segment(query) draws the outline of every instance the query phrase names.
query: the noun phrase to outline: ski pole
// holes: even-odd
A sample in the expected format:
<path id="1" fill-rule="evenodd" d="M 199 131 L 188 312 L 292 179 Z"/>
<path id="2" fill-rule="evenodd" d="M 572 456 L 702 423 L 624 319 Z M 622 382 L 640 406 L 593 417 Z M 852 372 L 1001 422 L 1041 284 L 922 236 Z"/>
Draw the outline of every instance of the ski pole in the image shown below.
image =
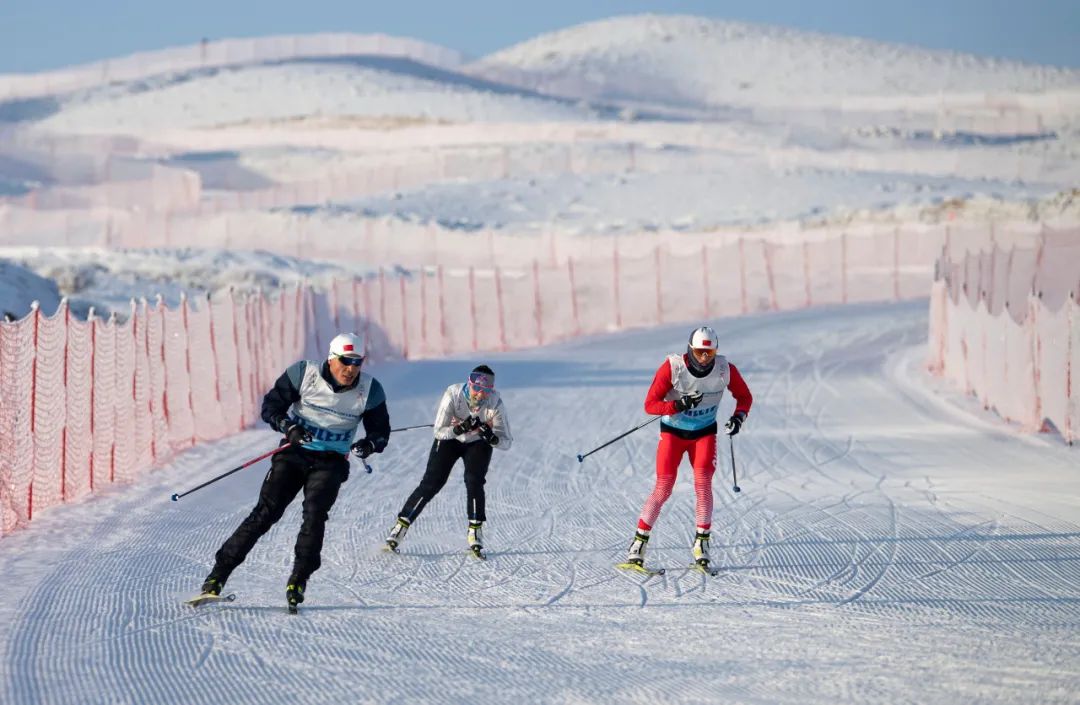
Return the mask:
<path id="1" fill-rule="evenodd" d="M 248 461 L 237 467 L 211 479 L 193 488 L 182 493 L 175 493 L 171 496 L 171 500 L 175 502 L 180 498 L 192 493 L 196 491 L 260 461 L 292 446 L 290 442 L 285 444 Z"/>
<path id="2" fill-rule="evenodd" d="M 400 428 L 391 429 L 390 433 L 409 430 L 421 428 L 431 428 L 435 425 L 433 424 L 424 424 L 420 425 L 408 426 Z"/>
<path id="3" fill-rule="evenodd" d="M 733 479 L 733 490 L 737 493 L 741 492 L 741 489 L 738 484 L 737 481 L 734 452 L 733 445 L 733 436 L 729 435 L 729 439 L 731 452 L 732 469 Z"/>
<path id="4" fill-rule="evenodd" d="M 615 437 L 590 451 L 586 453 L 577 455 L 578 463 L 582 463 L 585 458 L 603 448 L 648 425 L 660 418 L 660 416 L 654 416 L 648 420 Z"/>

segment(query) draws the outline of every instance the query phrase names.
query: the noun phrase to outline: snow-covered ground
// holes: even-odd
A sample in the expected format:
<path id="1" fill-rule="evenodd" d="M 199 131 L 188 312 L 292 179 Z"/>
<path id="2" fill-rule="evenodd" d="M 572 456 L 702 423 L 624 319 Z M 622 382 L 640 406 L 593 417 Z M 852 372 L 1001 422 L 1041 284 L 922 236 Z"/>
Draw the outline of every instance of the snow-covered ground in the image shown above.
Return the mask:
<path id="1" fill-rule="evenodd" d="M 59 291 L 67 295 L 72 312 L 84 319 L 92 306 L 99 317 L 114 312 L 124 319 L 130 313 L 130 300 L 153 300 L 160 295 L 167 306 L 176 309 L 183 294 L 193 299 L 210 293 L 232 289 L 238 292 L 271 291 L 304 283 L 320 286 L 334 280 L 370 274 L 368 267 L 345 266 L 266 253 L 218 250 L 106 250 L 98 248 L 27 247 L 0 247 L 0 270 L 8 279 L 5 267 L 19 267 L 23 277 L 42 281 L 38 286 L 0 286 L 0 307 L 7 306 L 20 317 L 28 312 L 31 301 L 39 300 L 43 314 L 52 315 L 59 302 Z M 4 260 L 21 264 L 7 264 Z"/>
<path id="2" fill-rule="evenodd" d="M 804 168 L 777 170 L 751 159 L 724 159 L 711 169 L 654 174 L 567 175 L 440 184 L 394 194 L 372 196 L 314 211 L 314 216 L 352 216 L 358 212 L 368 217 L 390 216 L 407 222 L 436 223 L 443 227 L 470 229 L 500 228 L 515 232 L 545 233 L 552 228 L 579 233 L 614 232 L 636 233 L 668 229 L 700 232 L 731 226 L 758 226 L 780 222 L 805 222 L 817 217 L 838 217 L 850 211 L 887 211 L 903 206 L 929 209 L 946 201 L 963 202 L 983 193 L 987 199 L 1017 202 L 1056 194 L 1056 187 L 953 178 Z"/>
<path id="3" fill-rule="evenodd" d="M 229 581 L 236 603 L 193 610 L 179 603 L 197 588 L 219 544 L 252 507 L 265 462 L 173 503 L 169 497 L 272 447 L 277 436 L 262 428 L 191 451 L 137 486 L 113 489 L 77 506 L 58 507 L 3 541 L 0 664 L 5 703 L 523 702 L 954 703 L 1074 703 L 1080 682 L 1080 480 L 1071 448 L 1023 436 L 939 389 L 923 372 L 927 305 L 865 306 L 716 321 L 724 350 L 742 370 L 756 397 L 749 422 L 734 443 L 741 493 L 734 494 L 726 440 L 715 479 L 714 548 L 722 572 L 711 580 L 687 569 L 693 527 L 693 488 L 684 471 L 654 533 L 650 562 L 669 571 L 651 579 L 615 572 L 652 481 L 656 431 L 651 426 L 578 463 L 574 456 L 641 422 L 643 394 L 662 356 L 683 346 L 685 326 L 638 332 L 483 358 L 495 367 L 515 432 L 515 446 L 495 457 L 488 477 L 490 558 L 483 564 L 465 554 L 464 492 L 458 471 L 410 532 L 400 556 L 381 553 L 378 547 L 398 508 L 421 475 L 430 439 L 428 430 L 397 433 L 369 476 L 356 464 L 329 522 L 323 567 L 312 578 L 300 616 L 286 614 L 283 593 L 299 518 L 294 505 Z M 386 386 L 394 426 L 429 422 L 440 390 L 473 366 L 473 358 L 375 366 L 371 370 Z"/>

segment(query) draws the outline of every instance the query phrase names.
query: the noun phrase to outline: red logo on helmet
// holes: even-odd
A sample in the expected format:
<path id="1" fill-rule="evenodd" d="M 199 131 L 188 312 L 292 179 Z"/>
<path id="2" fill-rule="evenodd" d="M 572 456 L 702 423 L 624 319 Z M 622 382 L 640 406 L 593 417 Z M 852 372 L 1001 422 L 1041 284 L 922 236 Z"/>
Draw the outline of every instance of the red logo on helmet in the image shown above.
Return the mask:
<path id="1" fill-rule="evenodd" d="M 355 347 L 351 344 L 346 344 L 344 345 L 343 346 L 343 352 L 353 352 Z"/>

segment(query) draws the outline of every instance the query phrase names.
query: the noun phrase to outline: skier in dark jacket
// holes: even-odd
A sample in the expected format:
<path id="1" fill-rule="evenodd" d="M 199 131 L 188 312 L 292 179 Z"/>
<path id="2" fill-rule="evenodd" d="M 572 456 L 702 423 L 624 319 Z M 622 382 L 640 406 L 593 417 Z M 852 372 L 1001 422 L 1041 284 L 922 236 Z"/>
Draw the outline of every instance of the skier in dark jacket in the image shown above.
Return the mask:
<path id="1" fill-rule="evenodd" d="M 275 524 L 298 493 L 303 490 L 302 525 L 296 540 L 294 565 L 285 591 L 291 610 L 303 600 L 308 578 L 320 567 L 325 523 L 342 484 L 349 478 L 349 450 L 363 458 L 384 451 L 391 431 L 384 390 L 378 381 L 361 370 L 363 346 L 359 337 L 345 332 L 332 339 L 326 362 L 303 360 L 291 365 L 263 398 L 261 418 L 286 437 L 280 442 L 291 446 L 273 456 L 271 468 L 262 485 L 256 506 L 216 553 L 214 566 L 202 585 L 203 594 L 218 595 L 233 570 L 240 565 L 261 536 Z M 366 435 L 362 440 L 352 442 L 362 420 Z"/>

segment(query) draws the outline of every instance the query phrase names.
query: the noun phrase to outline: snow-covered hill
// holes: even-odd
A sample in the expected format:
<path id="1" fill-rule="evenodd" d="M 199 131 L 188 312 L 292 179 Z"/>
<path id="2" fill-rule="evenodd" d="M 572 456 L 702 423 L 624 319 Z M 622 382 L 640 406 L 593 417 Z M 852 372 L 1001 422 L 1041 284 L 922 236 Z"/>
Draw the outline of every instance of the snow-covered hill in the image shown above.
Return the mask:
<path id="1" fill-rule="evenodd" d="M 21 318 L 30 312 L 32 302 L 37 301 L 41 305 L 43 312 L 50 314 L 55 311 L 60 300 L 58 289 L 54 282 L 37 274 L 29 269 L 13 262 L 0 258 L 0 318 Z"/>
<path id="2" fill-rule="evenodd" d="M 77 91 L 58 99 L 54 113 L 37 123 L 41 128 L 63 132 L 119 132 L 148 135 L 167 128 L 181 128 L 272 125 L 313 116 L 324 119 L 350 117 L 397 118 L 400 125 L 421 122 L 464 122 L 590 119 L 594 113 L 587 107 L 537 95 L 403 59 L 383 57 L 335 57 L 192 71 Z"/>
<path id="3" fill-rule="evenodd" d="M 288 213 L 304 213 L 311 230 L 361 235 L 388 218 L 429 224 L 438 229 L 575 233 L 707 230 L 728 226 L 765 229 L 789 220 L 823 222 L 870 220 L 1076 218 L 1074 188 L 1080 171 L 1080 72 L 779 28 L 691 17 L 644 15 L 612 18 L 547 34 L 465 65 L 454 51 L 401 37 L 297 35 L 194 45 L 43 75 L 28 88 L 25 77 L 0 77 L 0 106 L 0 196 L 12 204 L 8 244 L 60 245 L 109 243 L 106 216 L 58 215 L 56 207 L 95 208 L 206 213 L 198 231 L 228 234 L 215 217 L 257 213 L 270 241 L 288 237 Z M 98 306 L 123 307 L 128 296 L 113 294 L 113 280 L 147 294 L 144 267 L 125 257 L 133 272 L 91 270 L 102 285 L 59 288 L 67 294 L 97 295 Z M 85 257 L 20 256 L 17 261 L 59 282 L 87 282 Z M 175 271 L 188 271 L 189 252 L 175 251 Z M 389 254 L 361 264 L 375 267 L 401 264 Z M 96 239 L 74 226 L 83 222 L 103 224 Z"/>
<path id="4" fill-rule="evenodd" d="M 645 15 L 620 17 L 584 24 L 540 36 L 488 56 L 466 67 L 475 75 L 531 86 L 549 93 L 595 100 L 642 102 L 689 106 L 747 106 L 837 103 L 842 97 L 1001 91 L 1030 92 L 1062 88 L 1080 88 L 1080 71 L 991 59 L 964 54 L 767 26 L 694 17 Z"/>

